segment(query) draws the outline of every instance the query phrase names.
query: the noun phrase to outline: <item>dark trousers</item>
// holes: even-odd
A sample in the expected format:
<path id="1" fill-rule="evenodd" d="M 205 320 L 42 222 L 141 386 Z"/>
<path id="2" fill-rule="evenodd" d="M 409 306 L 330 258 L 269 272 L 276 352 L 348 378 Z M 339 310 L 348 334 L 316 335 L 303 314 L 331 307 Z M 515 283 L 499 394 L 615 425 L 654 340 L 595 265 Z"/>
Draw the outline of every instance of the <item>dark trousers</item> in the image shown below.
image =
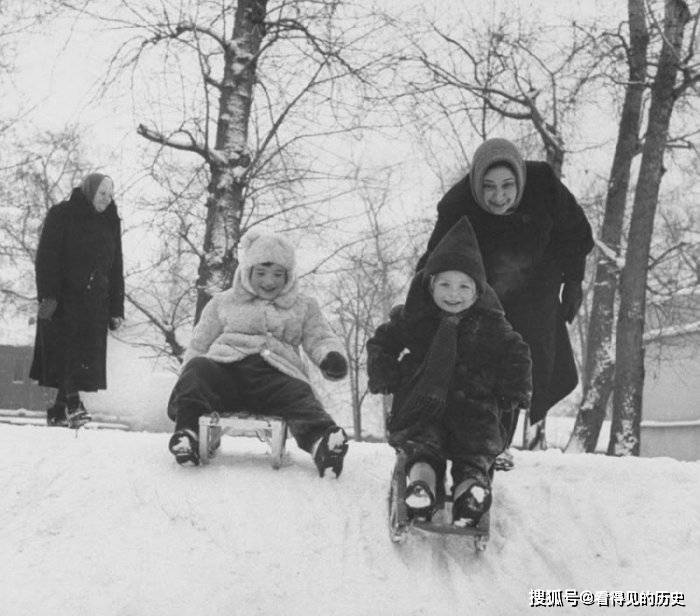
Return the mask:
<path id="1" fill-rule="evenodd" d="M 185 366 L 171 394 L 168 413 L 176 421 L 175 430 L 188 429 L 198 432 L 198 420 L 201 415 L 213 412 L 232 412 L 244 410 L 254 414 L 276 415 L 286 419 L 291 433 L 300 448 L 310 452 L 315 442 L 328 428 L 336 425 L 314 394 L 309 384 L 281 372 L 266 362 L 261 356 L 256 354 L 232 363 L 220 363 L 204 357 L 193 358 Z"/>
<path id="2" fill-rule="evenodd" d="M 401 448 L 407 453 L 406 472 L 408 473 L 412 465 L 418 462 L 426 462 L 435 470 L 438 489 L 444 484 L 447 460 L 451 459 L 451 475 L 453 488 L 457 487 L 460 483 L 468 479 L 474 479 L 486 486 L 490 486 L 493 475 L 493 463 L 496 456 L 492 454 L 480 453 L 462 453 L 450 455 L 446 450 L 446 443 L 450 440 L 443 427 L 438 425 L 428 426 L 403 444 Z"/>
<path id="3" fill-rule="evenodd" d="M 490 486 L 493 475 L 493 464 L 497 455 L 504 450 L 512 417 L 504 419 L 503 414 L 498 408 L 486 403 L 480 405 L 473 401 L 448 403 L 442 418 L 417 427 L 399 447 L 407 453 L 406 472 L 415 462 L 425 462 L 431 465 L 435 471 L 439 487 L 444 481 L 447 460 L 451 461 L 452 484 L 455 487 L 465 480 L 474 479 L 486 486 Z"/>

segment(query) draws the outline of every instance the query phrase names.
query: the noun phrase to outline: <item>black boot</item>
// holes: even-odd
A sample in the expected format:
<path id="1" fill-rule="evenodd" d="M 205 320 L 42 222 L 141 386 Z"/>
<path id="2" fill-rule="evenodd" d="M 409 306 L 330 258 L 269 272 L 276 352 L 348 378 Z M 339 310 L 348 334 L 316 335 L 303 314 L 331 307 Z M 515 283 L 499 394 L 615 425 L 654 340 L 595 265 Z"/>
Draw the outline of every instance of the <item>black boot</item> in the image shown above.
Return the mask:
<path id="1" fill-rule="evenodd" d="M 69 428 L 77 429 L 81 427 L 92 420 L 92 417 L 91 417 L 81 401 L 80 401 L 76 407 L 66 407 L 65 414 L 66 421 Z"/>
<path id="2" fill-rule="evenodd" d="M 337 426 L 331 426 L 324 434 L 315 445 L 312 454 L 314 462 L 319 472 L 319 476 L 324 477 L 326 468 L 331 468 L 338 478 L 343 470 L 343 460 L 348 450 L 347 435 L 343 429 Z"/>
<path id="3" fill-rule="evenodd" d="M 197 434 L 193 431 L 188 429 L 178 430 L 171 436 L 169 443 L 169 450 L 174 455 L 177 462 L 182 465 L 186 464 L 199 465 L 199 443 Z"/>
<path id="4" fill-rule="evenodd" d="M 492 501 L 491 488 L 474 479 L 467 479 L 461 483 L 455 488 L 454 492 L 452 514 L 454 525 L 462 527 L 471 526 L 476 526 L 483 515 L 489 510 Z"/>
<path id="5" fill-rule="evenodd" d="M 65 404 L 60 403 L 56 403 L 47 409 L 47 416 L 46 418 L 47 426 L 54 427 L 68 427 L 68 421 L 66 417 L 66 408 Z"/>

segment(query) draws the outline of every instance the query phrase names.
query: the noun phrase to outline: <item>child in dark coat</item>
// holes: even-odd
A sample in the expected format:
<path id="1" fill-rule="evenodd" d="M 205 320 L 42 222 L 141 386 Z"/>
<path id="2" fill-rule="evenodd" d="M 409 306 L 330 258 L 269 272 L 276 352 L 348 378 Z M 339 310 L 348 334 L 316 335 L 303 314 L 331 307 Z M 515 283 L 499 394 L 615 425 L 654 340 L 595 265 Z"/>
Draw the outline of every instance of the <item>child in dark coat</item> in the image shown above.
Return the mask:
<path id="1" fill-rule="evenodd" d="M 204 309 L 183 359 L 183 368 L 171 395 L 167 413 L 177 423 L 168 447 L 179 463 L 198 463 L 198 418 L 205 413 L 245 410 L 284 417 L 300 448 L 311 454 L 321 476 L 330 467 L 339 477 L 348 447 L 346 434 L 324 409 L 311 387 L 305 364 L 300 354 L 300 347 L 328 380 L 338 380 L 346 377 L 347 365 L 341 342 L 331 329 L 316 300 L 300 292 L 297 283 L 294 246 L 282 236 L 249 231 L 240 241 L 241 256 L 231 289 L 214 295 Z"/>
<path id="2" fill-rule="evenodd" d="M 387 323 L 381 324 L 367 344 L 369 388 L 372 393 L 395 394 L 387 427 L 390 444 L 408 453 L 406 503 L 412 516 L 429 519 L 444 487 L 445 462 L 450 459 L 453 491 L 453 523 L 460 526 L 475 525 L 490 506 L 494 460 L 507 444 L 507 414 L 529 406 L 532 391 L 530 349 L 508 323 L 495 293 L 488 284 L 477 241 L 468 219 L 462 217 L 450 230 L 431 253 L 423 269 L 416 274 L 410 286 L 405 305 L 394 308 Z"/>

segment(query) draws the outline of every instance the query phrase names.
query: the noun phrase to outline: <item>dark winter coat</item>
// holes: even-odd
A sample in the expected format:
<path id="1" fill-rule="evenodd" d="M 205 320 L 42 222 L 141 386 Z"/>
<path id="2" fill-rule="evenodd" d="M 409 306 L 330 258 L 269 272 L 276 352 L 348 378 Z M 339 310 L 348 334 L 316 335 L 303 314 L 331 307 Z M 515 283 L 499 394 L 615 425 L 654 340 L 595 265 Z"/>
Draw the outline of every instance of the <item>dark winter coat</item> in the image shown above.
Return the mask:
<path id="1" fill-rule="evenodd" d="M 75 188 L 68 200 L 53 206 L 46 216 L 40 238 L 35 264 L 38 299 L 57 298 L 58 306 L 51 319 L 37 320 L 36 340 L 30 376 L 44 386 L 63 387 L 67 382 L 76 391 L 93 391 L 106 388 L 106 340 L 110 317 L 124 317 L 124 287 L 120 222 L 114 201 L 100 214 L 84 195 L 80 188 Z"/>
<path id="2" fill-rule="evenodd" d="M 486 270 L 487 279 L 501 300 L 508 320 L 530 346 L 533 365 L 533 397 L 529 416 L 533 423 L 544 417 L 551 406 L 570 393 L 577 384 L 578 378 L 572 350 L 559 299 L 560 286 L 564 281 L 579 282 L 583 279 L 586 256 L 593 246 L 591 229 L 583 211 L 567 188 L 557 179 L 549 165 L 543 162 L 525 161 L 526 181 L 521 200 L 514 213 L 505 216 L 491 214 L 477 204 L 471 193 L 469 174 L 449 190 L 438 204 L 438 218 L 428 244 L 426 253 L 419 262 L 417 270 L 422 267 L 430 253 L 445 234 L 462 216 L 467 216 L 477 236 Z"/>
<path id="3" fill-rule="evenodd" d="M 507 435 L 500 415 L 516 407 L 529 406 L 531 387 L 531 365 L 528 347 L 505 319 L 504 314 L 486 299 L 471 306 L 461 317 L 457 329 L 457 357 L 448 393 L 444 422 L 447 429 L 446 456 L 452 460 L 479 454 L 495 457 L 505 448 Z M 379 326 L 367 345 L 370 390 L 378 386 L 394 394 L 391 413 L 401 412 L 406 396 L 410 394 L 416 376 L 425 358 L 443 314 L 431 298 L 423 271 L 419 272 L 413 280 L 406 305 L 393 308 L 389 321 Z"/>

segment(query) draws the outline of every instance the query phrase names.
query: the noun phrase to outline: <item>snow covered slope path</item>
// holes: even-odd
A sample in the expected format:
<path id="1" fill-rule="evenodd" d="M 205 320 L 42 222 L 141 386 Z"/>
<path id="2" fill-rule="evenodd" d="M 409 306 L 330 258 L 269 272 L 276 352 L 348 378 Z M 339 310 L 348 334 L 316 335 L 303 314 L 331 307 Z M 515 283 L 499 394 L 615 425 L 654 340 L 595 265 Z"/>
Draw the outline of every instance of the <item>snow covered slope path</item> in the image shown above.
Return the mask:
<path id="1" fill-rule="evenodd" d="M 290 442 L 291 465 L 272 471 L 263 445 L 251 439 L 223 439 L 223 453 L 207 468 L 178 468 L 167 452 L 167 434 L 83 431 L 76 438 L 69 430 L 0 425 L 0 447 L 6 454 L 0 473 L 0 613 L 4 616 L 169 616 L 174 613 L 200 616 L 299 615 L 507 615 L 531 613 L 529 589 L 575 589 L 581 591 L 664 591 L 685 593 L 685 608 L 548 608 L 545 613 L 700 614 L 700 592 L 696 587 L 700 564 L 700 464 L 667 460 L 613 459 L 597 456 L 566 456 L 553 452 L 516 454 L 516 471 L 498 475 L 491 542 L 485 553 L 478 555 L 457 537 L 411 536 L 402 547 L 389 543 L 386 526 L 386 494 L 393 456 L 387 445 L 352 443 L 341 480 L 319 479 L 309 457 Z"/>

